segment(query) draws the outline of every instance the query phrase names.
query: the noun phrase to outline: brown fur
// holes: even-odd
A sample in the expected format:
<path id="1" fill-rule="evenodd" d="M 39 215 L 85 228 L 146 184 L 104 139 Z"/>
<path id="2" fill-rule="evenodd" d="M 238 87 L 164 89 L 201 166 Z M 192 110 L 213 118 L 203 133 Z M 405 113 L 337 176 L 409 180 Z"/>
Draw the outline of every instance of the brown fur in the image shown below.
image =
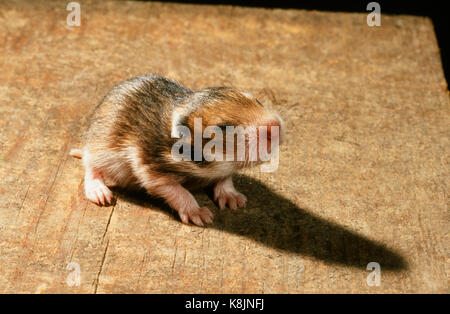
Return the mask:
<path id="1" fill-rule="evenodd" d="M 149 75 L 133 78 L 117 85 L 108 93 L 94 111 L 89 128 L 84 139 L 85 143 L 82 153 L 83 162 L 86 169 L 86 179 L 92 188 L 105 190 L 101 183 L 103 179 L 122 187 L 138 186 L 146 188 L 151 193 L 169 199 L 167 186 L 173 186 L 174 191 L 178 189 L 177 184 L 188 186 L 201 186 L 226 179 L 231 176 L 232 172 L 248 163 L 243 162 L 217 161 L 174 161 L 171 155 L 171 148 L 179 138 L 172 138 L 171 133 L 175 122 L 190 128 L 193 141 L 194 118 L 202 118 L 203 129 L 207 126 L 255 126 L 280 121 L 278 117 L 267 110 L 254 97 L 249 97 L 230 87 L 216 87 L 193 91 L 182 86 L 176 82 L 157 75 Z M 173 199 L 175 206 L 179 206 L 179 200 Z M 226 186 L 231 190 L 232 183 L 227 182 Z M 179 121 L 172 121 L 174 116 L 178 117 Z M 191 197 L 186 193 L 186 199 Z M 196 203 L 190 200 L 190 205 Z"/>

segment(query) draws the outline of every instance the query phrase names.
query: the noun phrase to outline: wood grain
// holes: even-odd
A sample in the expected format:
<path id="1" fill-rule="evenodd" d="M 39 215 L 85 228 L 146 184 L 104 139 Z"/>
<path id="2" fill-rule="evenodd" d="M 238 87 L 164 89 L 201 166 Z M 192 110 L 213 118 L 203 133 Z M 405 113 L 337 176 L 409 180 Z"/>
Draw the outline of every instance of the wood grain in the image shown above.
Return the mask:
<path id="1" fill-rule="evenodd" d="M 367 27 L 365 12 L 361 14 L 138 2 L 81 2 L 81 27 L 67 27 L 65 1 L 17 1 L 0 3 L 0 264 L 0 293 L 196 293 L 427 292 L 449 292 L 448 188 L 450 103 L 431 20 L 422 17 L 382 15 L 382 27 Z M 205 192 L 198 192 L 196 198 L 215 212 L 215 225 L 205 229 L 183 225 L 166 205 L 141 193 L 118 191 L 116 205 L 102 208 L 88 202 L 83 194 L 83 169 L 79 160 L 68 157 L 69 150 L 79 146 L 89 113 L 114 84 L 131 76 L 154 72 L 170 77 L 191 88 L 228 84 L 250 92 L 279 110 L 286 121 L 286 135 L 277 172 L 262 174 L 257 167 L 236 175 L 236 186 L 249 197 L 248 207 L 239 211 L 219 211 Z M 368 262 L 378 262 L 381 267 L 381 286 L 369 286 L 366 281 Z M 80 264 L 81 285 L 72 287 L 65 282 L 71 271 L 65 269 L 71 261 Z"/>

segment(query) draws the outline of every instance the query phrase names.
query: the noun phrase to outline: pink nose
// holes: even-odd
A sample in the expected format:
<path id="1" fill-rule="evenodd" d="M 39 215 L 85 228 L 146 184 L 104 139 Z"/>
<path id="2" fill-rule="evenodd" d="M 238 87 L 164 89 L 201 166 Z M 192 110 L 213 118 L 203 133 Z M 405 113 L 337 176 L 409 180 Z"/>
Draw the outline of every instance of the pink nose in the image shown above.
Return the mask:
<path id="1" fill-rule="evenodd" d="M 281 136 L 282 132 L 281 127 L 281 121 L 277 118 L 273 120 L 271 120 L 269 121 L 263 124 L 263 125 L 267 127 L 267 140 L 270 141 L 271 141 L 277 137 L 278 137 L 279 141 L 281 141 Z"/>

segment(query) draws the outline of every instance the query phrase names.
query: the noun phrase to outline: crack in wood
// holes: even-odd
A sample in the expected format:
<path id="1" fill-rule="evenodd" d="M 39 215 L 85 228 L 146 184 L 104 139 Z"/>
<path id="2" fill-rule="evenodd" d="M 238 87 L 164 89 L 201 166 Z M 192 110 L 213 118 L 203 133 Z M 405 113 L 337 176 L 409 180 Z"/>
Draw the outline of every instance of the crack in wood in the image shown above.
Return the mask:
<path id="1" fill-rule="evenodd" d="M 109 240 L 108 238 L 106 245 L 102 258 L 101 264 L 98 272 L 96 276 L 96 278 L 94 282 L 94 294 L 97 294 L 98 287 L 99 283 L 99 279 L 102 271 L 103 270 L 103 266 L 105 261 L 107 252 L 109 245 Z"/>

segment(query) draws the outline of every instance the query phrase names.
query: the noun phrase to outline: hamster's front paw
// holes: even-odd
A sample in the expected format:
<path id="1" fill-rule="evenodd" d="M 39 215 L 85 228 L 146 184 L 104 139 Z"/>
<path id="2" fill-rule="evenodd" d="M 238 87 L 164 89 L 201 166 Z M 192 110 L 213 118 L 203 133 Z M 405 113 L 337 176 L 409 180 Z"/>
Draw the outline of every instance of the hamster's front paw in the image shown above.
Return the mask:
<path id="1" fill-rule="evenodd" d="M 215 191 L 214 199 L 217 203 L 220 209 L 224 209 L 227 204 L 231 210 L 236 210 L 237 208 L 241 208 L 246 206 L 247 199 L 245 195 L 235 190 L 232 191 L 228 191 L 224 189 L 218 189 L 217 192 Z"/>
<path id="2" fill-rule="evenodd" d="M 214 187 L 214 200 L 218 205 L 220 209 L 224 209 L 227 204 L 230 209 L 234 210 L 238 208 L 245 207 L 247 200 L 246 196 L 236 190 L 233 184 L 231 176 L 217 182 Z"/>
<path id="3" fill-rule="evenodd" d="M 211 211 L 206 207 L 195 207 L 191 208 L 184 208 L 178 211 L 181 221 L 186 224 L 188 224 L 191 220 L 195 225 L 203 227 L 205 223 L 207 224 L 211 224 L 213 220 L 213 215 Z"/>

